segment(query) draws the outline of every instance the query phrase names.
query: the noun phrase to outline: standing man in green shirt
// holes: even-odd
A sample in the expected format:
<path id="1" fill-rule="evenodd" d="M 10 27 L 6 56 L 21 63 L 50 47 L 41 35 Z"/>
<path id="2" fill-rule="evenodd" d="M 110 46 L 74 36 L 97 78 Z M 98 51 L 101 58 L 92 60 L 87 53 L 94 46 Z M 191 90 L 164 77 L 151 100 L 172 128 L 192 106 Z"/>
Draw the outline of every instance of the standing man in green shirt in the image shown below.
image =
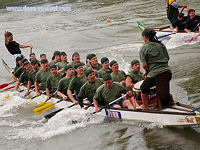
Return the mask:
<path id="1" fill-rule="evenodd" d="M 47 79 L 51 74 L 49 70 L 48 61 L 47 59 L 42 59 L 41 62 L 41 69 L 36 73 L 35 80 L 35 84 L 34 82 L 35 88 L 36 96 L 40 96 L 40 91 L 45 91 L 46 89 L 46 81 Z"/>
<path id="2" fill-rule="evenodd" d="M 103 57 L 101 60 L 102 68 L 97 72 L 99 77 L 102 78 L 104 74 L 108 73 L 111 74 L 112 72 L 112 71 L 109 67 L 109 63 L 110 65 L 109 60 L 107 57 Z"/>
<path id="3" fill-rule="evenodd" d="M 71 99 L 73 103 L 78 104 L 78 101 L 76 97 L 78 96 L 80 89 L 82 86 L 87 80 L 84 74 L 84 69 L 82 65 L 80 64 L 82 63 L 79 63 L 75 65 L 74 66 L 76 72 L 76 76 L 74 76 L 72 80 L 70 82 L 67 93 L 69 98 Z M 75 93 L 75 98 L 73 94 Z"/>
<path id="4" fill-rule="evenodd" d="M 61 97 L 65 100 L 69 97 L 67 97 L 67 92 L 69 85 L 70 82 L 73 77 L 74 71 L 71 65 L 67 65 L 66 64 L 65 69 L 66 76 L 61 79 L 58 84 L 57 95 Z"/>
<path id="5" fill-rule="evenodd" d="M 83 99 L 87 98 L 88 102 L 89 102 L 88 104 L 93 102 L 93 98 L 97 88 L 101 86 L 103 83 L 103 81 L 101 79 L 97 78 L 96 77 L 94 70 L 92 68 L 88 68 L 85 72 L 85 74 L 87 78 L 87 82 L 82 86 L 78 95 L 78 98 L 80 106 L 83 107 Z"/>
<path id="6" fill-rule="evenodd" d="M 123 87 L 120 83 L 114 82 L 113 83 L 112 78 L 110 74 L 105 74 L 103 77 L 104 84 L 102 85 L 97 89 L 95 94 L 93 98 L 93 102 L 95 107 L 95 111 L 98 112 L 101 110 L 100 105 L 106 106 L 107 105 L 111 102 L 122 96 L 122 94 L 125 94 L 127 92 L 124 86 Z M 125 98 L 123 99 L 122 97 L 122 99 L 118 101 L 111 105 L 112 107 L 117 108 L 127 107 L 129 109 L 134 109 L 134 107 L 130 101 Z"/>
<path id="7" fill-rule="evenodd" d="M 131 68 L 128 73 L 127 72 L 125 83 L 126 81 L 126 87 L 130 89 L 132 89 L 134 86 L 134 84 L 144 79 L 143 73 L 140 71 L 140 64 L 139 60 L 135 59 L 131 61 Z"/>
<path id="8" fill-rule="evenodd" d="M 120 70 L 119 71 L 119 66 L 117 62 L 117 61 L 114 60 L 110 62 L 110 66 L 112 71 L 111 75 L 112 79 L 114 82 L 118 82 L 125 86 L 125 77 L 126 75 L 124 71 Z"/>
<path id="9" fill-rule="evenodd" d="M 63 79 L 63 73 L 58 72 L 57 67 L 56 65 L 52 65 L 51 67 L 50 65 L 50 71 L 51 75 L 47 78 L 46 85 L 46 91 L 47 99 L 51 99 L 51 94 L 52 94 L 56 93 L 59 81 L 61 80 L 62 77 Z"/>
<path id="10" fill-rule="evenodd" d="M 161 105 L 164 107 L 165 106 L 170 105 L 170 99 L 169 80 L 170 82 L 172 76 L 171 71 L 168 64 L 169 58 L 169 56 L 166 48 L 164 44 L 157 40 L 156 33 L 154 30 L 150 29 L 145 29 L 142 33 L 143 39 L 145 43 L 144 44 L 141 48 L 139 52 L 140 58 L 143 68 L 144 68 L 146 77 L 144 81 L 141 86 L 141 88 L 142 94 L 141 94 L 143 105 L 142 104 L 142 109 L 148 109 L 147 100 L 148 102 L 148 93 L 151 87 L 155 85 L 156 85 L 156 91 L 158 99 L 161 101 Z"/>

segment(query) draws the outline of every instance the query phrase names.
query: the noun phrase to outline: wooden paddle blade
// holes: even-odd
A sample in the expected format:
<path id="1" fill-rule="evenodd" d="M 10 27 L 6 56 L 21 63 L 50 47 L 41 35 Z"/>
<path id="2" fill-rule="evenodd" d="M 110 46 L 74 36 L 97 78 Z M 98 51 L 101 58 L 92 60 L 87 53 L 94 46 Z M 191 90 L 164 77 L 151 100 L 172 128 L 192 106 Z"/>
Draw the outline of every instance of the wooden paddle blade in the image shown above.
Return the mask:
<path id="1" fill-rule="evenodd" d="M 43 106 L 36 108 L 33 110 L 35 114 L 39 114 L 53 107 L 56 103 L 47 103 L 49 104 L 44 104 Z"/>
<path id="2" fill-rule="evenodd" d="M 0 87 L 0 89 L 7 87 L 10 83 L 4 83 L 6 84 L 1 84 Z"/>

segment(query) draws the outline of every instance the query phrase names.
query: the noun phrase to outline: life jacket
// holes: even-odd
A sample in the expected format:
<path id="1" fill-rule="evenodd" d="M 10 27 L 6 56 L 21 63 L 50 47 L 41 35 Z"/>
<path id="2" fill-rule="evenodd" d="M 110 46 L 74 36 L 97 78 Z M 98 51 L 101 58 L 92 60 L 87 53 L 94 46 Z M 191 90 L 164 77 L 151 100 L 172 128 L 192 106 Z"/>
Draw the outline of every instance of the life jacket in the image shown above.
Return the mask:
<path id="1" fill-rule="evenodd" d="M 167 15 L 168 19 L 170 19 L 174 17 L 178 17 L 179 12 L 178 9 L 179 8 L 174 8 L 173 6 L 168 3 L 170 3 L 168 0 L 167 7 Z M 172 4 L 172 3 L 171 2 L 171 4 Z"/>

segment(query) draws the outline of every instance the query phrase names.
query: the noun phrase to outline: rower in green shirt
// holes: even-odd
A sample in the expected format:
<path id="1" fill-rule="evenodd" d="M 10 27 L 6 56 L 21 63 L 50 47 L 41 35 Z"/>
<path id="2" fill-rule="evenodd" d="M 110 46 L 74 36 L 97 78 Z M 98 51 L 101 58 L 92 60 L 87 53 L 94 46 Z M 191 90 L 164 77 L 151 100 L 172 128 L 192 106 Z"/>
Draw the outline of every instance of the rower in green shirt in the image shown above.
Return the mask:
<path id="1" fill-rule="evenodd" d="M 112 71 L 109 67 L 109 59 L 107 57 L 103 57 L 101 60 L 102 68 L 97 72 L 99 77 L 102 78 L 104 74 L 108 73 L 111 74 L 112 72 Z"/>
<path id="2" fill-rule="evenodd" d="M 97 89 L 95 94 L 93 98 L 93 102 L 95 107 L 95 111 L 98 112 L 101 110 L 100 107 L 100 105 L 106 106 L 107 105 L 111 102 L 122 96 L 122 94 L 125 94 L 127 92 L 124 86 L 123 87 L 120 83 L 114 82 L 113 83 L 112 78 L 110 74 L 105 74 L 103 77 L 104 84 L 102 85 Z M 134 107 L 130 101 L 125 98 L 115 102 L 112 106 L 112 107 L 117 108 L 128 107 L 128 109 L 134 109 Z"/>
<path id="3" fill-rule="evenodd" d="M 57 95 L 61 97 L 65 100 L 69 97 L 67 97 L 67 92 L 69 85 L 70 82 L 73 77 L 74 71 L 71 65 L 67 65 L 66 64 L 65 69 L 66 76 L 61 79 L 58 84 Z"/>
<path id="4" fill-rule="evenodd" d="M 64 52 L 62 52 L 60 53 L 61 57 L 60 55 L 61 61 L 57 63 L 56 62 L 56 66 L 58 67 L 58 72 L 64 72 L 65 70 L 65 66 L 68 65 L 67 58 L 67 54 Z"/>
<path id="5" fill-rule="evenodd" d="M 85 75 L 84 76 L 84 71 L 83 66 L 79 63 L 75 65 L 74 66 L 76 74 L 70 82 L 67 93 L 69 98 L 71 99 L 73 103 L 78 104 L 77 98 L 76 97 L 78 96 L 80 89 L 85 82 L 87 81 Z M 76 96 L 74 97 L 73 93 L 74 95 L 74 92 Z"/>
<path id="6" fill-rule="evenodd" d="M 90 66 L 91 68 L 97 71 L 101 69 L 102 67 L 102 65 L 98 63 L 98 60 L 96 55 L 92 53 L 87 55 L 87 59 L 89 60 Z M 89 67 L 84 66 L 84 67 L 85 72 L 88 68 Z"/>
<path id="7" fill-rule="evenodd" d="M 54 65 L 59 62 L 61 61 L 61 59 L 60 55 L 61 55 L 60 51 L 55 51 L 53 55 L 52 60 L 48 65 L 50 66 Z"/>
<path id="8" fill-rule="evenodd" d="M 93 102 L 93 98 L 97 88 L 103 84 L 103 83 L 102 79 L 96 78 L 95 72 L 94 72 L 92 68 L 88 68 L 85 72 L 85 74 L 87 78 L 87 82 L 82 86 L 78 95 L 78 98 L 80 106 L 83 107 L 83 99 L 87 98 L 87 101 L 84 102 L 88 102 L 87 104 L 91 103 Z"/>
<path id="9" fill-rule="evenodd" d="M 51 74 L 49 70 L 48 61 L 47 59 L 42 59 L 41 62 L 41 69 L 36 73 L 35 80 L 35 84 L 34 82 L 35 88 L 36 96 L 39 96 L 40 95 L 40 91 L 42 91 L 46 90 L 46 81 L 47 79 Z"/>
<path id="10" fill-rule="evenodd" d="M 120 70 L 119 71 L 119 66 L 117 62 L 117 61 L 114 60 L 110 62 L 110 66 L 112 71 L 111 75 L 112 79 L 114 82 L 118 82 L 122 84 L 123 85 L 125 85 L 125 77 L 126 75 L 124 71 Z"/>
<path id="11" fill-rule="evenodd" d="M 144 80 L 144 78 L 143 74 L 140 70 L 140 64 L 139 60 L 135 59 L 131 61 L 131 70 L 129 70 L 128 74 L 127 72 L 125 83 L 126 81 L 126 87 L 130 89 L 131 91 L 134 86 L 134 84 L 142 80 Z"/>
<path id="12" fill-rule="evenodd" d="M 63 73 L 58 72 L 57 67 L 56 65 L 52 65 L 51 67 L 50 65 L 50 71 L 51 75 L 47 78 L 46 85 L 46 91 L 47 99 L 51 99 L 51 94 L 55 94 L 57 90 L 58 84 L 61 79 L 62 77 L 63 79 Z"/>
<path id="13" fill-rule="evenodd" d="M 72 55 L 72 62 L 68 64 L 71 65 L 75 70 L 74 66 L 77 64 L 81 64 L 82 66 L 86 65 L 84 63 L 80 61 L 80 56 L 78 52 L 74 52 Z"/>

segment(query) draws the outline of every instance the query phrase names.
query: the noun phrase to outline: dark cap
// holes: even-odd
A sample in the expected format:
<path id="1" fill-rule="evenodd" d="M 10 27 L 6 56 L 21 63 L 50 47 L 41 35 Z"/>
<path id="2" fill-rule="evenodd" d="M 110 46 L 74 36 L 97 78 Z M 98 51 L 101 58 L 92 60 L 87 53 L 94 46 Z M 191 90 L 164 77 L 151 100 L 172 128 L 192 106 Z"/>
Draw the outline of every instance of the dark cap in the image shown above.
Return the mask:
<path id="1" fill-rule="evenodd" d="M 114 60 L 113 59 L 110 63 L 110 67 L 111 67 L 116 63 L 118 62 Z"/>
<path id="2" fill-rule="evenodd" d="M 85 76 L 88 77 L 89 74 L 94 72 L 90 66 L 85 72 Z"/>
<path id="3" fill-rule="evenodd" d="M 74 65 L 75 70 L 76 69 L 81 66 L 83 65 L 80 63 L 78 63 Z"/>
<path id="4" fill-rule="evenodd" d="M 60 55 L 62 56 L 66 56 L 68 55 L 64 52 L 61 52 Z"/>
<path id="5" fill-rule="evenodd" d="M 16 62 L 23 60 L 23 57 L 19 56 L 16 58 Z"/>
<path id="6" fill-rule="evenodd" d="M 24 63 L 29 60 L 26 59 L 23 59 L 22 62 Z"/>
<path id="7" fill-rule="evenodd" d="M 139 60 L 135 59 L 131 61 L 131 66 L 133 66 L 135 64 L 139 63 Z"/>
<path id="8" fill-rule="evenodd" d="M 24 66 L 28 65 L 29 63 L 30 65 L 29 61 L 25 61 L 23 65 Z"/>
<path id="9" fill-rule="evenodd" d="M 142 35 L 143 36 L 149 37 L 147 38 L 154 37 L 156 35 L 156 31 L 155 31 L 152 29 L 147 28 L 143 30 Z"/>
<path id="10" fill-rule="evenodd" d="M 80 54 L 78 52 L 74 52 L 72 55 L 73 58 L 75 56 L 78 55 Z"/>
<path id="11" fill-rule="evenodd" d="M 101 64 L 105 63 L 106 61 L 110 61 L 109 60 L 107 57 L 103 57 L 102 59 L 101 57 Z"/>
<path id="12" fill-rule="evenodd" d="M 37 59 L 33 59 L 32 61 L 31 59 L 31 65 L 34 65 L 38 63 L 38 60 Z"/>
<path id="13" fill-rule="evenodd" d="M 56 65 L 52 65 L 51 64 L 50 69 L 56 68 L 57 70 L 57 66 Z"/>
<path id="14" fill-rule="evenodd" d="M 31 53 L 29 56 L 35 55 L 35 53 Z"/>
<path id="15" fill-rule="evenodd" d="M 54 56 L 60 56 L 61 55 L 60 51 L 55 51 L 53 55 Z"/>
<path id="16" fill-rule="evenodd" d="M 46 56 L 46 54 L 40 54 L 40 58 L 44 56 Z"/>
<path id="17" fill-rule="evenodd" d="M 96 56 L 96 55 L 92 53 L 87 55 L 87 59 L 91 60 L 92 58 Z"/>
<path id="18" fill-rule="evenodd" d="M 47 59 L 43 59 L 39 62 L 42 64 L 44 64 L 48 63 L 48 60 Z"/>
<path id="19" fill-rule="evenodd" d="M 107 73 L 103 75 L 103 81 L 112 80 L 112 78 L 110 74 L 108 73 Z"/>
<path id="20" fill-rule="evenodd" d="M 64 69 L 66 72 L 69 68 L 70 69 L 74 68 L 70 65 L 66 65 Z"/>
<path id="21" fill-rule="evenodd" d="M 8 36 L 12 36 L 14 35 L 10 32 L 7 32 L 7 36 L 10 37 Z"/>

